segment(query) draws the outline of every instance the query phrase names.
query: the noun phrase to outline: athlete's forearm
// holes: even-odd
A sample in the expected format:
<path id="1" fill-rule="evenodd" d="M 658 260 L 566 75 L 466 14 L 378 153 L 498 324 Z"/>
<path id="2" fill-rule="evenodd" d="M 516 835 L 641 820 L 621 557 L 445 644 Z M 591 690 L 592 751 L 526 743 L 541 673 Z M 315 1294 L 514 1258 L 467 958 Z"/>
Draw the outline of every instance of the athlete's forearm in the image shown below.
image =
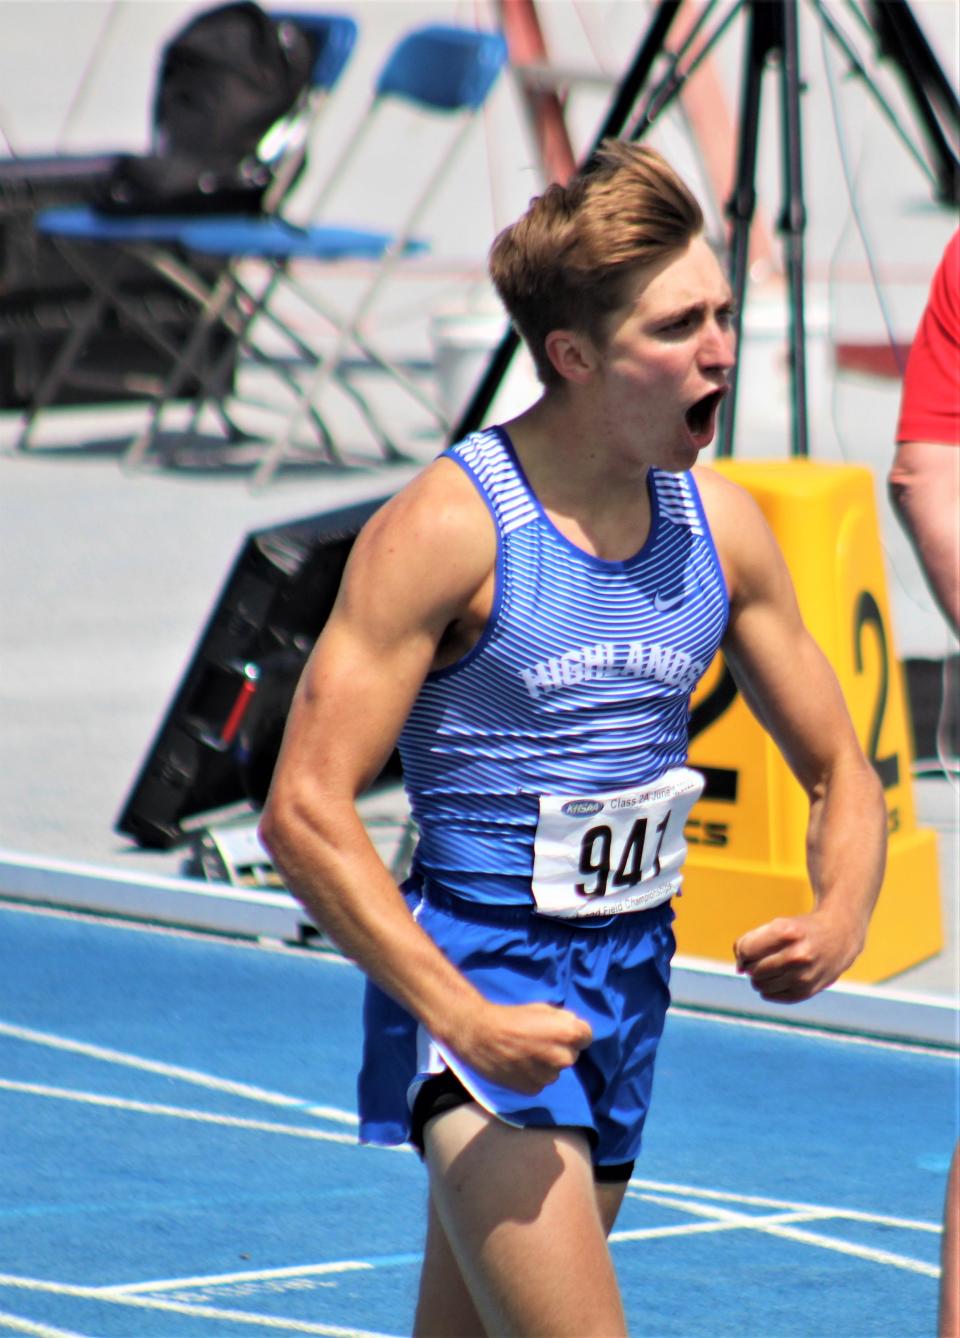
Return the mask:
<path id="1" fill-rule="evenodd" d="M 561 1069 L 570 1065 L 591 1038 L 590 1026 L 564 1009 L 542 1003 L 506 1006 L 489 1002 L 446 957 L 415 921 L 391 876 L 377 854 L 351 802 L 322 804 L 322 819 L 299 810 L 270 802 L 260 831 L 290 889 L 329 936 L 374 981 L 419 1020 L 438 1043 L 493 1080 L 509 1088 L 531 1094 L 554 1081 Z"/>
<path id="2" fill-rule="evenodd" d="M 268 803 L 260 826 L 261 836 L 292 895 L 300 901 L 319 928 L 374 981 L 425 1025 L 432 1035 L 453 1045 L 459 1042 L 462 1018 L 475 1013 L 484 1004 L 480 995 L 448 961 L 413 918 L 395 882 L 374 847 L 351 801 L 324 803 L 322 818 L 304 812 L 295 801 Z"/>
<path id="3" fill-rule="evenodd" d="M 861 950 L 867 926 L 882 883 L 886 854 L 887 813 L 882 788 L 874 770 L 864 758 L 852 753 L 836 763 L 828 777 L 812 791 L 807 843 L 808 869 L 818 911 L 830 917 L 850 935 L 854 955 Z"/>

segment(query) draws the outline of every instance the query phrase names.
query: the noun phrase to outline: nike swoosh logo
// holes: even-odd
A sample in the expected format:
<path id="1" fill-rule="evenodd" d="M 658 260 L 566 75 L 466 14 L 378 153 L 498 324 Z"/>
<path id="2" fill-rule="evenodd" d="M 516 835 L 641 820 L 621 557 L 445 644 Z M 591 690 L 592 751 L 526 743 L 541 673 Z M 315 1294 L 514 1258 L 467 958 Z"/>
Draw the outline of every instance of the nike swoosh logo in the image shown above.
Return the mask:
<path id="1" fill-rule="evenodd" d="M 656 612 L 666 612 L 678 606 L 684 600 L 684 591 L 678 595 L 667 599 L 658 592 L 654 596 L 653 604 Z"/>

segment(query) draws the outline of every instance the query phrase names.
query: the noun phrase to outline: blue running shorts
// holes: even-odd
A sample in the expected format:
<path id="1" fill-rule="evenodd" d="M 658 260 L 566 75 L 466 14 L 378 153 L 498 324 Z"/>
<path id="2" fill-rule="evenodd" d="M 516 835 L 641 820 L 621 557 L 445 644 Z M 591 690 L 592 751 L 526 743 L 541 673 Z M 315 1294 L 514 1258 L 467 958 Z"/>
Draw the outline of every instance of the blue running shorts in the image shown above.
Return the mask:
<path id="1" fill-rule="evenodd" d="M 636 1158 L 650 1099 L 655 1056 L 669 1002 L 669 969 L 675 947 L 670 904 L 597 922 L 573 922 L 547 918 L 522 908 L 478 906 L 428 883 L 418 904 L 416 887 L 406 891 L 420 925 L 484 996 L 501 1005 L 542 1002 L 567 1008 L 591 1024 L 593 1043 L 552 1084 L 531 1097 L 490 1082 L 452 1053 L 442 1051 L 409 1014 L 369 981 L 364 1004 L 364 1056 L 358 1085 L 361 1142 L 395 1144 L 411 1140 L 411 1107 L 423 1082 L 448 1067 L 482 1108 L 516 1127 L 577 1127 L 588 1132 L 595 1166 L 616 1166 Z"/>

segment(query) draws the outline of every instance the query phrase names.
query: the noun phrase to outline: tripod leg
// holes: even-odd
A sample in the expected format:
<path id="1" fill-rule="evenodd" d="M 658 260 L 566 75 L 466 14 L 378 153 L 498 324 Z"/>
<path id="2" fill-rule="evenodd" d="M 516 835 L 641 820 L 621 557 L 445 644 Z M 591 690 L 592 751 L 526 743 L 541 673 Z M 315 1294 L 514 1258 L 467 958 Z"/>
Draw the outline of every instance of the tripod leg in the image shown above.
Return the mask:
<path id="1" fill-rule="evenodd" d="M 802 458 L 809 454 L 804 303 L 804 236 L 806 220 L 802 181 L 799 51 L 799 37 L 796 0 L 783 0 L 783 54 L 781 78 L 784 190 L 784 206 L 779 228 L 783 235 L 787 271 L 790 319 L 789 332 L 789 350 L 793 412 L 791 454 Z"/>
<path id="2" fill-rule="evenodd" d="M 773 39 L 770 14 L 773 9 L 752 3 L 749 8 L 742 84 L 736 174 L 733 190 L 725 210 L 731 221 L 730 252 L 730 275 L 735 304 L 735 330 L 738 349 L 741 344 L 744 305 L 749 257 L 750 233 L 757 200 L 755 183 L 763 71 Z M 722 406 L 717 457 L 731 457 L 733 452 L 739 376 L 736 366 L 731 375 L 731 389 Z"/>

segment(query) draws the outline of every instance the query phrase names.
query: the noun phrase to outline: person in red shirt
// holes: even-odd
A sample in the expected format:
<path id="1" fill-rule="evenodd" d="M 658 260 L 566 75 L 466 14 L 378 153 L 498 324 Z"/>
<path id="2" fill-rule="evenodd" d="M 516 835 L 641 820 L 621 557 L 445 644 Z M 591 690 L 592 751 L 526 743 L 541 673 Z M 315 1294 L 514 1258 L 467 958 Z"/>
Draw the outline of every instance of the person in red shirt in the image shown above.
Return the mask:
<path id="1" fill-rule="evenodd" d="M 896 436 L 897 450 L 889 476 L 891 498 L 898 515 L 911 540 L 935 598 L 955 634 L 960 633 L 960 397 L 960 229 L 948 243 L 932 282 L 929 297 L 907 361 Z"/>

